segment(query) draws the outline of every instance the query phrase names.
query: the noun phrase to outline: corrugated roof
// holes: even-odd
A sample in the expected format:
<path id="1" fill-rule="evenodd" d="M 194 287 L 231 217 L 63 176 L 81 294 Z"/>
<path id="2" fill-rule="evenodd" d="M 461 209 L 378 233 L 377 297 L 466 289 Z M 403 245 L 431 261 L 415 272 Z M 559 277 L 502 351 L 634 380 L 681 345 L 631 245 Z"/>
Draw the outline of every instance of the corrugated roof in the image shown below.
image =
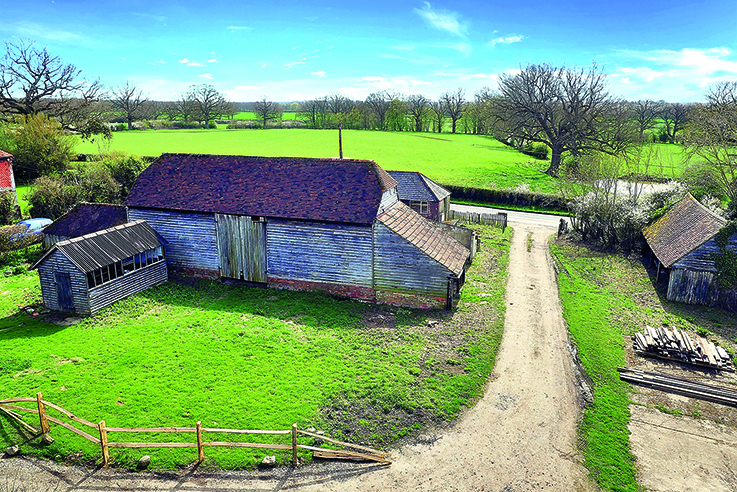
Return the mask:
<path id="1" fill-rule="evenodd" d="M 429 256 L 443 265 L 456 275 L 460 276 L 471 252 L 465 247 L 446 233 L 432 221 L 423 217 L 401 202 L 398 202 L 378 217 L 379 221 Z"/>
<path id="2" fill-rule="evenodd" d="M 77 237 L 126 223 L 127 219 L 125 207 L 123 205 L 91 203 L 83 203 L 77 205 L 44 229 L 44 233 L 72 238 Z"/>
<path id="3" fill-rule="evenodd" d="M 389 175 L 397 181 L 398 185 L 398 194 L 400 200 L 440 201 L 452 194 L 447 190 L 420 172 L 406 171 L 387 171 Z"/>
<path id="4" fill-rule="evenodd" d="M 158 236 L 147 222 L 139 220 L 57 243 L 36 262 L 31 268 L 35 268 L 56 250 L 60 251 L 66 256 L 83 272 L 88 272 L 130 257 L 138 253 L 163 245 Z"/>
<path id="5" fill-rule="evenodd" d="M 648 244 L 655 255 L 665 268 L 669 268 L 677 261 L 716 235 L 727 222 L 722 218 L 716 215 L 698 202 L 691 194 L 685 197 L 671 207 L 666 214 L 645 228 L 643 233 Z"/>
<path id="6" fill-rule="evenodd" d="M 239 156 L 227 155 L 164 154 L 141 173 L 125 202 L 127 206 L 217 213 L 369 224 L 375 219 L 383 191 L 396 186 L 396 182 L 374 162 L 369 160 Z"/>

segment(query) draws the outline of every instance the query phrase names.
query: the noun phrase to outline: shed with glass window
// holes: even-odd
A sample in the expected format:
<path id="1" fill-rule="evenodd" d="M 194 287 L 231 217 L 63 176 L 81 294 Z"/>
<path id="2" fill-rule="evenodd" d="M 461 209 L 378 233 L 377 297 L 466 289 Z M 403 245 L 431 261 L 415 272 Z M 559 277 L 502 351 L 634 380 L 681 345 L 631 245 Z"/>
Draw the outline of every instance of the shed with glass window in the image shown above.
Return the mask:
<path id="1" fill-rule="evenodd" d="M 122 299 L 158 284 L 165 282 L 168 278 L 164 247 L 166 242 L 142 219 L 67 240 L 58 242 L 41 257 L 32 268 L 38 269 L 44 304 L 50 309 L 83 315 L 90 315 Z"/>

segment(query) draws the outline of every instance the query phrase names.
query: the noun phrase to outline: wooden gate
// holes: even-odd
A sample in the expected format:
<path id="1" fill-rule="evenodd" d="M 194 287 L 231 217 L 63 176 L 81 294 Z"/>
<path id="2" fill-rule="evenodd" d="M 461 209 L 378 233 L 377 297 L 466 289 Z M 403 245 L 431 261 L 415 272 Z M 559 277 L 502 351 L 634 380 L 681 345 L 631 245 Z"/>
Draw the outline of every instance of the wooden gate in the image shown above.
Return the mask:
<path id="1" fill-rule="evenodd" d="M 57 288 L 58 302 L 59 310 L 66 312 L 75 312 L 75 308 L 72 290 L 71 287 L 71 280 L 69 272 L 55 272 L 55 279 Z"/>
<path id="2" fill-rule="evenodd" d="M 240 216 L 216 214 L 218 247 L 220 260 L 220 270 L 221 276 L 255 282 L 266 283 L 266 253 L 265 222 L 252 220 L 250 216 Z"/>

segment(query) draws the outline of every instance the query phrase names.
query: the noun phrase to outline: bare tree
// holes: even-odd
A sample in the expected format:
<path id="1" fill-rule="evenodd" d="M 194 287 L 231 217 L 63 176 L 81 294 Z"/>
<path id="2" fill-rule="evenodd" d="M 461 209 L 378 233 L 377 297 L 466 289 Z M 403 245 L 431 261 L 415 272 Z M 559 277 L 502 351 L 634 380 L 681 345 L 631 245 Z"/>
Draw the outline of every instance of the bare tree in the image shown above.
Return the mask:
<path id="1" fill-rule="evenodd" d="M 730 208 L 733 214 L 737 203 L 737 152 L 735 148 L 737 144 L 737 81 L 725 81 L 716 84 L 710 88 L 706 95 L 707 103 L 702 105 L 694 106 L 691 111 L 691 120 L 683 132 L 683 139 L 689 154 L 698 156 L 713 169 L 717 172 L 722 192 L 731 199 Z"/>
<path id="2" fill-rule="evenodd" d="M 606 75 L 594 65 L 589 70 L 533 64 L 528 66 L 515 75 L 502 76 L 499 82 L 501 97 L 498 104 L 494 105 L 496 117 L 502 120 L 511 138 L 520 141 L 545 143 L 551 150 L 551 163 L 546 173 L 552 176 L 558 175 L 562 155 L 567 152 L 577 157 L 588 152 L 603 152 L 614 155 L 625 150 L 630 143 L 624 127 L 632 122 L 625 119 L 611 120 L 612 116 L 618 116 L 620 108 L 605 87 Z"/>
<path id="3" fill-rule="evenodd" d="M 400 96 L 397 92 L 385 90 L 369 94 L 365 101 L 366 105 L 370 107 L 377 119 L 379 130 L 386 130 L 386 117 L 392 101 L 400 97 Z"/>
<path id="4" fill-rule="evenodd" d="M 424 128 L 424 124 L 428 114 L 429 106 L 429 101 L 424 95 L 410 95 L 405 100 L 409 113 L 411 116 L 414 123 L 414 130 L 417 132 L 422 132 Z"/>
<path id="5" fill-rule="evenodd" d="M 283 110 L 281 104 L 271 101 L 264 95 L 262 98 L 254 103 L 253 110 L 259 117 L 262 122 L 264 130 L 266 128 L 269 121 L 282 118 Z"/>
<path id="6" fill-rule="evenodd" d="M 655 127 L 656 120 L 659 118 L 662 112 L 663 103 L 650 100 L 639 100 L 631 104 L 634 119 L 636 123 L 640 141 L 644 141 L 644 135 L 646 131 Z"/>
<path id="7" fill-rule="evenodd" d="M 111 100 L 116 110 L 122 113 L 126 120 L 129 130 L 133 130 L 133 121 L 140 117 L 141 110 L 148 99 L 138 87 L 130 84 L 127 80 L 125 85 L 112 89 L 112 95 Z"/>
<path id="8" fill-rule="evenodd" d="M 459 121 L 463 114 L 465 103 L 465 92 L 461 87 L 454 92 L 446 92 L 440 96 L 440 99 L 444 108 L 444 112 L 451 120 L 452 133 L 456 133 L 457 122 Z"/>
<path id="9" fill-rule="evenodd" d="M 445 107 L 442 100 L 438 100 L 429 103 L 429 107 L 433 122 L 437 130 L 437 134 L 442 132 L 442 127 L 446 117 L 445 111 Z"/>
<path id="10" fill-rule="evenodd" d="M 102 86 L 98 80 L 91 81 L 83 79 L 81 71 L 71 64 L 63 64 L 59 58 L 49 54 L 45 48 L 37 48 L 32 41 L 22 40 L 16 43 L 5 43 L 6 52 L 0 64 L 0 109 L 4 114 L 31 115 L 43 112 L 47 115 L 58 119 L 66 129 L 74 130 L 83 124 L 90 115 L 90 111 L 98 100 L 102 92 Z"/>
<path id="11" fill-rule="evenodd" d="M 220 115 L 225 113 L 227 105 L 227 101 L 224 96 L 220 93 L 210 84 L 191 85 L 186 97 L 192 104 L 194 109 L 193 114 L 198 117 L 205 127 L 209 127 L 210 121 Z"/>
<path id="12" fill-rule="evenodd" d="M 687 105 L 680 103 L 669 103 L 663 107 L 661 115 L 664 121 L 666 134 L 670 143 L 675 145 L 676 141 L 676 137 L 679 131 L 683 130 L 686 124 L 689 120 L 689 108 Z"/>

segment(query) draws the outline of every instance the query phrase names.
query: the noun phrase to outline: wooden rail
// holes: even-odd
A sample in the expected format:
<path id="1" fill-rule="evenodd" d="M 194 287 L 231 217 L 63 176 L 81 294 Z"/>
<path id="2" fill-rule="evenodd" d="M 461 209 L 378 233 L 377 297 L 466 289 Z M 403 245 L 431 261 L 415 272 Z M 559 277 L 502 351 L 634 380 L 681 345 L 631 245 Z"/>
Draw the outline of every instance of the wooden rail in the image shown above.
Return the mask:
<path id="1" fill-rule="evenodd" d="M 41 392 L 34 398 L 16 398 L 0 400 L 0 411 L 17 421 L 27 430 L 36 434 L 48 434 L 50 430 L 49 423 L 57 424 L 95 444 L 100 444 L 104 467 L 110 463 L 109 448 L 197 448 L 199 462 L 204 461 L 204 447 L 235 447 L 292 451 L 291 462 L 293 467 L 298 465 L 297 450 L 301 449 L 313 452 L 314 457 L 334 459 L 369 460 L 391 465 L 390 455 L 367 447 L 343 442 L 318 434 L 298 429 L 297 424 L 293 424 L 291 429 L 283 430 L 257 430 L 214 428 L 203 428 L 199 420 L 194 427 L 166 427 L 140 428 L 108 427 L 104 419 L 97 424 L 78 417 L 64 408 L 44 400 Z M 120 442 L 109 440 L 109 433 L 196 433 L 196 440 L 192 442 Z M 291 444 L 280 444 L 249 442 L 232 442 L 204 441 L 203 433 L 221 433 L 247 435 L 291 435 Z M 348 448 L 356 449 L 363 452 L 352 451 L 344 449 L 336 450 L 298 444 L 298 435 L 305 435 Z M 68 419 L 96 430 L 100 437 L 95 437 L 69 424 L 47 414 L 47 407 L 57 411 Z M 39 430 L 25 422 L 15 410 L 39 415 Z M 15 403 L 36 403 L 36 409 L 15 405 Z"/>
<path id="2" fill-rule="evenodd" d="M 658 390 L 677 394 L 688 397 L 699 399 L 730 406 L 737 407 L 737 392 L 728 388 L 713 385 L 662 373 L 654 373 L 628 367 L 618 367 L 617 369 L 620 375 L 620 379 L 629 382 L 649 387 Z"/>
<path id="3" fill-rule="evenodd" d="M 495 213 L 496 214 L 487 213 L 462 212 L 450 209 L 448 220 L 457 220 L 461 223 L 477 223 L 495 225 L 503 228 L 503 232 L 506 228 L 508 222 L 507 217 L 507 213 L 503 212 Z"/>

